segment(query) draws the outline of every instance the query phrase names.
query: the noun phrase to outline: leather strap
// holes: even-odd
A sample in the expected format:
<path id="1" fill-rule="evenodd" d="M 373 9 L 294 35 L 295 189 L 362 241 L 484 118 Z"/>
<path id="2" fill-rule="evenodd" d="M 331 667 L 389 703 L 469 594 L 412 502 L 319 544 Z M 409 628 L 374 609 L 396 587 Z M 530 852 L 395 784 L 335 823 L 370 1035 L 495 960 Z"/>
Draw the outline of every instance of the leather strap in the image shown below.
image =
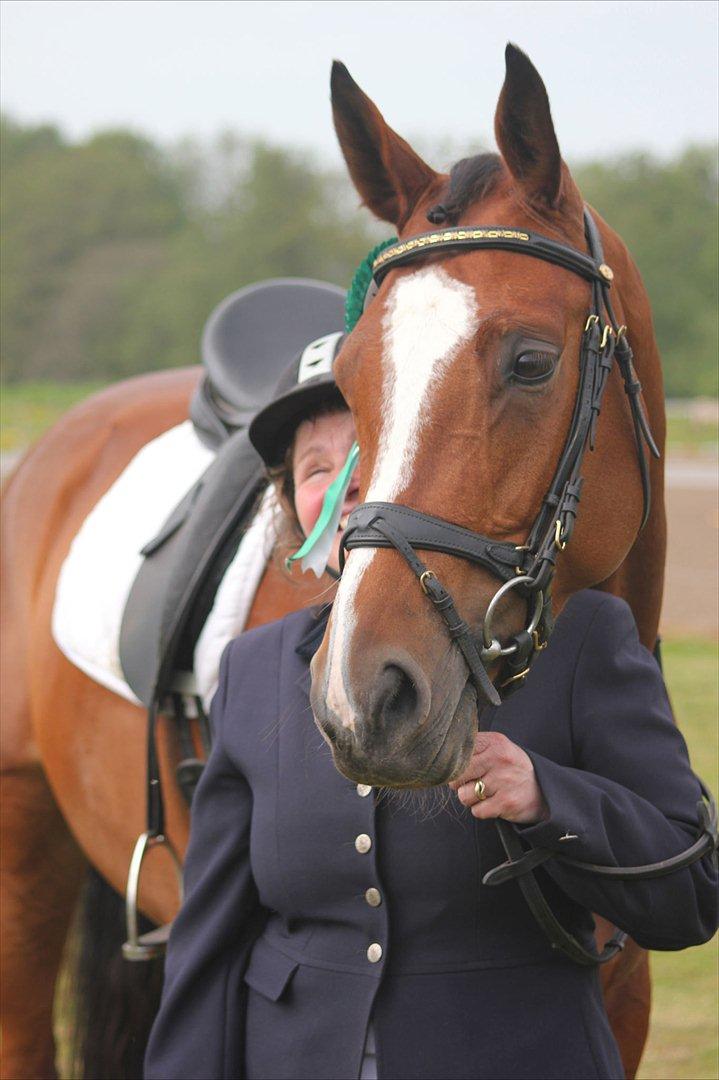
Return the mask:
<path id="1" fill-rule="evenodd" d="M 624 867 L 589 863 L 553 852 L 545 848 L 533 848 L 525 850 L 513 825 L 501 819 L 496 819 L 495 823 L 508 860 L 484 874 L 483 885 L 494 886 L 516 879 L 535 919 L 547 936 L 553 948 L 559 949 L 572 960 L 584 966 L 602 965 L 612 959 L 623 946 L 627 935 L 619 930 L 605 946 L 600 955 L 586 950 L 573 935 L 564 929 L 552 913 L 533 872 L 538 867 L 552 859 L 582 872 L 616 880 L 646 880 L 662 877 L 684 869 L 708 855 L 716 857 L 718 840 L 717 833 L 717 806 L 711 794 L 700 779 L 703 798 L 697 803 L 700 831 L 698 839 L 686 850 L 665 860 L 650 864 Z"/>
<path id="2" fill-rule="evenodd" d="M 368 502 L 356 507 L 349 516 L 343 545 L 349 550 L 360 547 L 397 547 L 374 523 L 379 514 L 384 522 L 393 525 L 413 548 L 444 553 L 460 557 L 483 566 L 505 581 L 515 576 L 517 569 L 524 571 L 529 562 L 527 553 L 511 543 L 495 541 L 465 528 L 396 503 Z"/>
<path id="3" fill-rule="evenodd" d="M 423 233 L 385 248 L 375 259 L 372 266 L 374 280 L 379 284 L 388 271 L 392 268 L 405 265 L 420 256 L 442 253 L 457 253 L 465 250 L 498 249 L 526 254 L 560 266 L 591 281 L 601 282 L 608 287 L 613 277 L 611 269 L 591 255 L 532 231 L 491 225 L 487 226 L 457 226 Z"/>
<path id="4" fill-rule="evenodd" d="M 587 950 L 578 939 L 561 925 L 552 912 L 531 869 L 516 879 L 533 916 L 549 940 L 552 948 L 561 951 L 573 961 L 582 966 L 600 966 L 610 961 L 623 949 L 628 935 L 622 931 L 618 931 L 605 946 L 601 954 Z M 516 863 L 524 857 L 524 849 L 513 827 L 507 822 L 501 819 L 496 819 L 496 826 L 510 863 Z M 487 884 L 491 884 L 487 874 L 483 880 Z"/>
<path id="5" fill-rule="evenodd" d="M 468 625 L 459 615 L 451 595 L 434 574 L 416 555 L 409 541 L 377 508 L 368 517 L 366 527 L 373 530 L 385 539 L 387 547 L 391 546 L 404 558 L 419 581 L 423 589 L 445 622 L 451 639 L 456 642 L 461 651 L 477 689 L 492 705 L 499 705 L 501 700 L 497 691 L 490 679 Z M 340 566 L 344 565 L 344 548 L 349 545 L 350 522 L 340 545 Z M 374 543 L 370 546 L 380 546 Z"/>

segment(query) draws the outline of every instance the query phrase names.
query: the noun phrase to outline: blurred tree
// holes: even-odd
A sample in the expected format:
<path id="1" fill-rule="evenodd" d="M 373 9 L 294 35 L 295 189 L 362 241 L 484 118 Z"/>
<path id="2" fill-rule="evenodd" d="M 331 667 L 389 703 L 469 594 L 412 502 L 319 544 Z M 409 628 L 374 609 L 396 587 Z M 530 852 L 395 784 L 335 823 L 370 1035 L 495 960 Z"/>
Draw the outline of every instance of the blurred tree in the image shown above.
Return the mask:
<path id="1" fill-rule="evenodd" d="M 2 280 L 3 365 L 5 378 L 46 376 L 73 377 L 101 370 L 82 351 L 89 328 L 102 323 L 122 280 L 143 271 L 147 261 L 157 261 L 157 241 L 180 231 L 186 219 L 177 178 L 150 141 L 128 132 L 104 132 L 81 144 L 70 145 L 52 128 L 23 128 L 4 118 L 0 129 L 2 172 L 0 219 L 3 235 Z"/>
<path id="2" fill-rule="evenodd" d="M 197 363 L 202 326 L 214 305 L 240 286 L 267 277 L 308 276 L 348 285 L 354 268 L 369 248 L 392 230 L 369 220 L 346 176 L 325 171 L 308 155 L 225 132 L 209 143 L 187 139 L 168 151 L 129 131 L 105 131 L 81 143 L 69 143 L 54 126 L 24 126 L 4 117 L 0 126 L 3 249 L 2 260 L 3 375 L 4 379 L 124 377 L 144 370 Z M 651 295 L 670 395 L 712 393 L 716 391 L 717 181 L 716 147 L 697 147 L 666 163 L 638 154 L 574 169 L 585 195 L 622 235 L 640 266 Z"/>
<path id="3" fill-rule="evenodd" d="M 347 285 L 354 269 L 374 241 L 374 232 L 365 216 L 345 213 L 337 195 L 335 178 L 319 169 L 306 155 L 256 142 L 232 145 L 225 135 L 223 152 L 204 155 L 186 142 L 182 147 L 181 171 L 192 211 L 186 227 L 169 241 L 160 264 L 127 280 L 121 290 L 111 324 L 106 323 L 91 344 L 94 355 L 102 354 L 104 366 L 112 375 L 124 375 L 151 367 L 180 366 L 198 362 L 201 330 L 212 308 L 229 293 L 254 281 L 275 277 L 311 277 Z"/>
<path id="4" fill-rule="evenodd" d="M 607 219 L 623 238 L 638 265 L 651 298 L 656 330 L 662 357 L 667 392 L 669 396 L 713 395 L 717 393 L 717 297 L 718 275 L 717 252 L 717 147 L 691 147 L 674 160 L 660 162 L 642 153 L 607 162 L 589 164 L 573 170 L 586 199 Z"/>

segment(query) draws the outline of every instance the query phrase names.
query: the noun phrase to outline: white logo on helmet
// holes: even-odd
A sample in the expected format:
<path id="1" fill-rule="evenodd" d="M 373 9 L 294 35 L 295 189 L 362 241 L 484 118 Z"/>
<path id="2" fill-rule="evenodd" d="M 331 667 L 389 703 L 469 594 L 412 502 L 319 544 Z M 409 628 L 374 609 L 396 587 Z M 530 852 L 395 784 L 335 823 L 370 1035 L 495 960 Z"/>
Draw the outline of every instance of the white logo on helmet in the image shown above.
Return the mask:
<path id="1" fill-rule="evenodd" d="M 331 374 L 333 361 L 338 341 L 342 336 L 342 330 L 322 337 L 309 344 L 304 350 L 300 359 L 297 381 L 298 385 L 314 377 L 321 375 Z"/>

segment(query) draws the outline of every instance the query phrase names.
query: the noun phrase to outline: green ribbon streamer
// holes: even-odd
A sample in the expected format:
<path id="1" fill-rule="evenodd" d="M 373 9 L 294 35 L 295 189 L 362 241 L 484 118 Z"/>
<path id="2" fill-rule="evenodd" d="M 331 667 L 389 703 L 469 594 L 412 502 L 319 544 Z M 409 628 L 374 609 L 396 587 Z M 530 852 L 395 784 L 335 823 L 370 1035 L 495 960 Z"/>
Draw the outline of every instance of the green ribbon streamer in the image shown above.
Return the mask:
<path id="1" fill-rule="evenodd" d="M 311 532 L 299 549 L 285 561 L 288 569 L 294 562 L 301 560 L 301 568 L 304 573 L 310 568 L 319 579 L 325 571 L 341 516 L 344 500 L 359 459 L 359 448 L 356 441 L 351 448 L 343 467 L 326 492 L 320 514 Z"/>

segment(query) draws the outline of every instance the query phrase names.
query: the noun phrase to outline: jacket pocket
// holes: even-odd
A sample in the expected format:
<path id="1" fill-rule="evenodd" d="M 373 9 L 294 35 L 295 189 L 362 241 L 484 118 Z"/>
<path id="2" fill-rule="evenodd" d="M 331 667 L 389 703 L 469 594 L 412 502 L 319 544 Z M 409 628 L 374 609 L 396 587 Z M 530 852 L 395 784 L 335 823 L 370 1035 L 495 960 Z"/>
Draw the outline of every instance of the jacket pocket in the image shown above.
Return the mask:
<path id="1" fill-rule="evenodd" d="M 243 979 L 250 987 L 271 1001 L 278 1001 L 298 967 L 298 963 L 272 947 L 261 938 L 255 944 Z"/>

